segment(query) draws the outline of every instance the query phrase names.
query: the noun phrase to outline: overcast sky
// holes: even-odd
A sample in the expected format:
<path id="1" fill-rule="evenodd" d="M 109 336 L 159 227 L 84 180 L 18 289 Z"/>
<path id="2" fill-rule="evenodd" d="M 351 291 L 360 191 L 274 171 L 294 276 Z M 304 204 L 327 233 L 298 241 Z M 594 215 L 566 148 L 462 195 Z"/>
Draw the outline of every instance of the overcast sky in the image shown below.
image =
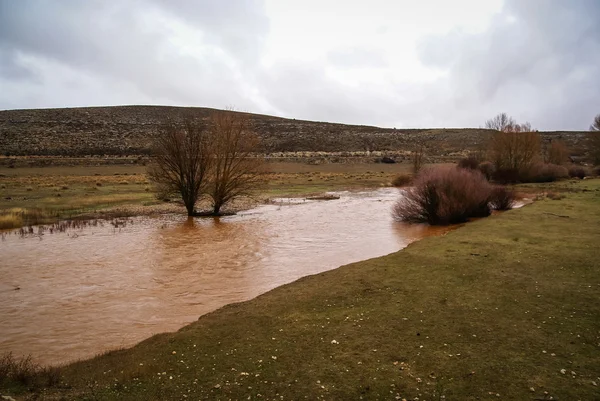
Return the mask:
<path id="1" fill-rule="evenodd" d="M 534 127 L 545 130 L 586 130 L 600 109 L 600 0 L 430 0 L 426 1 L 376 0 L 42 0 L 0 0 L 0 109 L 136 104 L 226 107 L 293 118 L 395 127 L 477 127 L 499 112 L 507 112 L 519 121 L 530 121 Z"/>

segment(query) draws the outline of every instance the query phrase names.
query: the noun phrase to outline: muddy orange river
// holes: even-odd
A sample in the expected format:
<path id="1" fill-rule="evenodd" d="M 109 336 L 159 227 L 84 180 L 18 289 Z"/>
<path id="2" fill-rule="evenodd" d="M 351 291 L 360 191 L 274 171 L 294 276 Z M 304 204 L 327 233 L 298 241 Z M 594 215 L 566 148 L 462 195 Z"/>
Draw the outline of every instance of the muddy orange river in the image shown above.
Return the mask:
<path id="1" fill-rule="evenodd" d="M 409 226 L 391 221 L 390 208 L 399 195 L 397 189 L 383 189 L 373 192 L 343 192 L 340 199 L 327 201 L 285 201 L 278 205 L 265 205 L 231 217 L 188 220 L 185 216 L 169 215 L 153 218 L 134 218 L 125 227 L 115 228 L 109 224 L 57 233 L 31 236 L 6 235 L 0 243 L 0 353 L 12 352 L 16 355 L 30 355 L 38 362 L 45 364 L 60 364 L 77 359 L 90 357 L 109 349 L 130 346 L 154 334 L 175 330 L 224 305 L 250 299 L 269 290 L 302 277 L 332 269 L 345 264 L 391 253 L 418 239 L 441 232 L 426 226 Z"/>

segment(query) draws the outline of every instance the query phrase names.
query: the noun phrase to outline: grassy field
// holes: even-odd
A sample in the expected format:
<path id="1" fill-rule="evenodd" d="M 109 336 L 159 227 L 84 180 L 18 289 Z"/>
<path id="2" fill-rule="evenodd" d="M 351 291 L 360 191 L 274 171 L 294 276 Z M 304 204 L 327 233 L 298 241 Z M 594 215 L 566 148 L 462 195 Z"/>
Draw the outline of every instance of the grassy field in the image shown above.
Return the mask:
<path id="1" fill-rule="evenodd" d="M 60 386 L 38 388 L 34 394 L 14 385 L 10 394 L 22 393 L 25 398 L 101 400 L 196 399 L 307 399 L 508 400 L 600 400 L 600 278 L 597 249 L 600 238 L 600 179 L 555 184 L 565 197 L 559 200 L 543 199 L 523 208 L 473 222 L 444 236 L 425 239 L 391 255 L 349 265 L 281 287 L 250 301 L 225 307 L 174 333 L 157 335 L 130 349 L 116 351 L 61 368 Z"/>
<path id="2" fill-rule="evenodd" d="M 18 228 L 24 225 L 51 223 L 61 219 L 75 218 L 119 208 L 119 213 L 132 215 L 155 212 L 160 202 L 153 196 L 153 187 L 145 175 L 146 168 L 138 165 L 114 165 L 116 166 L 0 168 L 0 229 Z M 407 164 L 333 164 L 311 165 L 299 163 L 269 163 L 267 167 L 268 171 L 265 175 L 265 186 L 256 191 L 255 198 L 262 202 L 270 197 L 312 195 L 328 191 L 358 188 L 376 187 L 389 185 L 393 177 L 400 172 L 407 172 L 411 167 Z M 173 211 L 173 207 L 165 210 Z"/>

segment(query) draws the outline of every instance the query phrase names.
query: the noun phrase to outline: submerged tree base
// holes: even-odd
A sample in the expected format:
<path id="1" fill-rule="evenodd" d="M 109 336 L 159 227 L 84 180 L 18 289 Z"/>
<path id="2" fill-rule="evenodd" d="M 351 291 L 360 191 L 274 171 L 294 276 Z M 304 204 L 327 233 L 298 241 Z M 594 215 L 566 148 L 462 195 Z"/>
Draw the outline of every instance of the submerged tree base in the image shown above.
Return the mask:
<path id="1" fill-rule="evenodd" d="M 223 212 L 205 211 L 196 211 L 191 215 L 188 217 L 219 217 L 232 216 L 238 214 L 235 212 Z"/>

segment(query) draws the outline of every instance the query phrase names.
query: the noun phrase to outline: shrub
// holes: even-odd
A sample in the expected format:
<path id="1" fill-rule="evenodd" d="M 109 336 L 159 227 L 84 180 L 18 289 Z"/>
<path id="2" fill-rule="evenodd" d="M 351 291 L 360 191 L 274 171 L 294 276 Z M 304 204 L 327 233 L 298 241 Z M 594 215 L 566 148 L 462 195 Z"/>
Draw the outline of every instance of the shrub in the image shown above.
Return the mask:
<path id="1" fill-rule="evenodd" d="M 392 181 L 392 185 L 395 187 L 401 187 L 406 186 L 410 184 L 412 180 L 412 176 L 408 174 L 398 174 Z"/>
<path id="2" fill-rule="evenodd" d="M 522 175 L 518 169 L 510 168 L 497 168 L 493 170 L 492 178 L 499 183 L 515 183 L 521 181 Z"/>
<path id="3" fill-rule="evenodd" d="M 32 361 L 31 356 L 21 359 L 17 359 L 13 357 L 12 353 L 2 354 L 0 358 L 0 383 L 5 383 L 10 380 L 25 385 L 30 384 L 36 372 L 39 368 Z"/>
<path id="4" fill-rule="evenodd" d="M 503 182 L 516 182 L 521 180 L 522 174 L 529 171 L 531 167 L 535 162 L 540 153 L 540 135 L 536 132 L 496 132 L 493 137 L 490 146 L 490 155 L 496 168 L 494 179 Z"/>
<path id="5" fill-rule="evenodd" d="M 404 195 L 394 206 L 393 215 L 396 220 L 410 222 L 426 222 L 433 225 L 446 225 L 464 222 L 473 217 L 485 217 L 491 213 L 490 198 L 492 187 L 481 173 L 477 171 L 451 167 L 441 167 L 433 169 L 423 170 L 416 179 L 413 188 L 406 190 Z"/>
<path id="6" fill-rule="evenodd" d="M 552 182 L 569 177 L 569 173 L 566 167 L 553 164 L 537 163 L 533 165 L 526 171 L 520 173 L 520 181 L 525 182 L 532 182 L 537 183 L 548 182 Z"/>
<path id="7" fill-rule="evenodd" d="M 595 166 L 592 170 L 593 175 L 596 176 L 600 176 L 600 166 Z"/>
<path id="8" fill-rule="evenodd" d="M 485 176 L 488 181 L 491 180 L 495 172 L 495 167 L 492 162 L 487 161 L 483 162 L 478 165 L 478 170 Z"/>
<path id="9" fill-rule="evenodd" d="M 54 386 L 59 384 L 60 380 L 60 369 L 53 367 L 42 367 L 33 362 L 30 356 L 22 358 L 15 358 L 11 352 L 0 355 L 0 387 L 4 386 L 15 385 L 26 386 L 33 388 L 40 386 Z"/>
<path id="10" fill-rule="evenodd" d="M 568 175 L 572 178 L 577 178 L 582 179 L 586 177 L 588 175 L 585 169 L 581 166 L 576 166 L 574 165 L 569 167 L 568 171 Z"/>
<path id="11" fill-rule="evenodd" d="M 479 165 L 479 161 L 474 157 L 473 156 L 469 156 L 460 160 L 457 165 L 460 168 L 470 169 L 473 170 L 477 170 Z"/>
<path id="12" fill-rule="evenodd" d="M 569 157 L 569 152 L 568 148 L 564 142 L 559 140 L 553 140 L 547 150 L 547 155 L 546 162 L 559 165 L 566 163 Z"/>
<path id="13" fill-rule="evenodd" d="M 496 186 L 491 190 L 490 199 L 490 205 L 492 209 L 497 210 L 510 210 L 514 206 L 515 200 L 515 192 L 503 186 Z"/>
<path id="14" fill-rule="evenodd" d="M 417 147 L 413 153 L 412 162 L 412 166 L 413 174 L 417 174 L 423 167 L 425 163 L 425 149 L 424 145 L 419 145 L 421 146 Z"/>

